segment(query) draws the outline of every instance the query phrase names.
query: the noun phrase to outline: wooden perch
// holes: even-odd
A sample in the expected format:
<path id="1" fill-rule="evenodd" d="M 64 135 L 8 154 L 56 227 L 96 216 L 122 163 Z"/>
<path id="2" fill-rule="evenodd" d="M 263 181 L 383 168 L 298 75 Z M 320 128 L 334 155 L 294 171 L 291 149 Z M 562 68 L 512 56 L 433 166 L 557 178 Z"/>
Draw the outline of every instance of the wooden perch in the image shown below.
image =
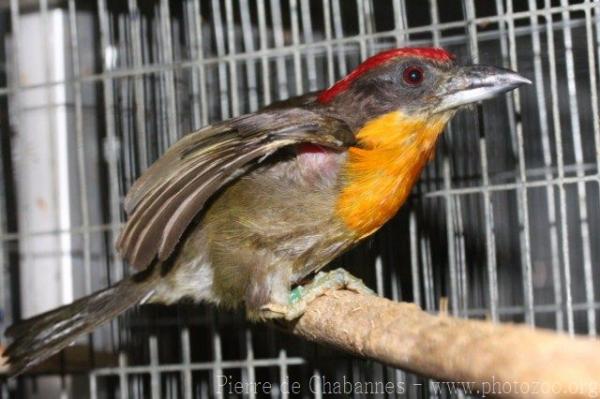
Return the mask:
<path id="1" fill-rule="evenodd" d="M 473 393 L 518 396 L 556 397 L 597 397 L 600 393 L 600 341 L 584 337 L 573 338 L 546 330 L 537 330 L 524 326 L 459 319 L 443 315 L 437 316 L 425 312 L 414 304 L 394 302 L 380 297 L 360 295 L 349 291 L 336 291 L 316 299 L 310 304 L 307 312 L 289 328 L 296 335 L 315 342 L 332 346 L 347 352 L 443 381 L 455 381 L 459 383 L 472 383 Z"/>

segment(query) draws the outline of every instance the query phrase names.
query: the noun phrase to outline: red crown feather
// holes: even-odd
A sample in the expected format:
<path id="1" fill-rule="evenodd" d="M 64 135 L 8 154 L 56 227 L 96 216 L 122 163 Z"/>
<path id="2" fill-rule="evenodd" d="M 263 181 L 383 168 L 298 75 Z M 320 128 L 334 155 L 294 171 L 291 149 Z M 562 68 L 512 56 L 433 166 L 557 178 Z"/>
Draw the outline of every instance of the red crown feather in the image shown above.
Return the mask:
<path id="1" fill-rule="evenodd" d="M 439 48 L 398 48 L 379 53 L 367 59 L 349 74 L 324 91 L 318 96 L 317 101 L 321 103 L 328 103 L 340 93 L 344 91 L 359 77 L 370 70 L 398 57 L 417 57 L 446 62 L 454 59 L 454 55 L 446 50 Z"/>

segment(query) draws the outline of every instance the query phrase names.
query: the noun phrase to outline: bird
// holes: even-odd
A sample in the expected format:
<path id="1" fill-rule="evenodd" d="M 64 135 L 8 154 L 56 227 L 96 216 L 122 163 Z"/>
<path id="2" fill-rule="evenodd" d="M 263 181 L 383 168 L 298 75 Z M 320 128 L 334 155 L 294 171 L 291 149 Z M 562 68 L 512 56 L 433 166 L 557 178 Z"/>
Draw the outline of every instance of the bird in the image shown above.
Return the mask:
<path id="1" fill-rule="evenodd" d="M 370 295 L 373 291 L 343 269 L 321 270 L 337 257 L 374 233 L 399 211 L 433 153 L 438 140 L 446 125 L 459 109 L 532 83 L 514 71 L 494 66 L 460 64 L 452 53 L 442 48 L 410 47 L 385 50 L 366 59 L 347 75 L 324 90 L 273 103 L 257 111 L 204 127 L 181 138 L 147 169 L 132 186 L 123 202 L 128 218 L 116 242 L 117 252 L 136 272 L 111 286 L 58 308 L 14 324 L 5 331 L 12 342 L 6 349 L 10 375 L 16 376 L 72 343 L 77 337 L 114 318 L 135 305 L 147 303 L 173 304 L 182 300 L 210 303 L 224 309 L 243 307 L 249 320 L 294 320 L 302 315 L 310 301 L 330 289 L 346 288 Z"/>

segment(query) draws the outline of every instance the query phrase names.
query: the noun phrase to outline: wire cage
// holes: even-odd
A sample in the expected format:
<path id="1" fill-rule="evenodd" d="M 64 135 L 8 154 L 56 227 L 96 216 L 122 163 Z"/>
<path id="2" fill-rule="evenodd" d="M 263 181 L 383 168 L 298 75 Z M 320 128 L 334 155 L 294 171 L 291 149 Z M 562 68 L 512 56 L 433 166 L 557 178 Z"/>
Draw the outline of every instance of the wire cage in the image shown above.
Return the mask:
<path id="1" fill-rule="evenodd" d="M 112 1 L 0 0 L 0 246 L 0 333 L 15 320 L 44 311 L 111 284 L 130 272 L 112 246 L 124 219 L 122 198 L 137 176 L 179 137 L 204 125 L 258 109 L 273 101 L 326 87 L 370 55 L 391 47 L 439 45 L 455 53 L 459 61 L 506 66 L 530 78 L 535 84 L 457 115 L 442 137 L 435 156 L 400 214 L 366 243 L 337 261 L 383 295 L 394 300 L 413 301 L 432 312 L 443 311 L 461 317 L 517 322 L 573 333 L 596 335 L 600 263 L 600 130 L 598 107 L 600 25 L 598 1 L 540 0 L 451 1 L 369 0 L 198 0 Z M 29 375 L 1 383 L 2 398 L 97 398 L 318 397 L 330 395 L 396 397 L 461 396 L 454 387 L 295 339 L 269 327 L 247 323 L 242 313 L 219 311 L 203 305 L 182 304 L 174 307 L 146 306 L 129 313 L 44 363 Z"/>

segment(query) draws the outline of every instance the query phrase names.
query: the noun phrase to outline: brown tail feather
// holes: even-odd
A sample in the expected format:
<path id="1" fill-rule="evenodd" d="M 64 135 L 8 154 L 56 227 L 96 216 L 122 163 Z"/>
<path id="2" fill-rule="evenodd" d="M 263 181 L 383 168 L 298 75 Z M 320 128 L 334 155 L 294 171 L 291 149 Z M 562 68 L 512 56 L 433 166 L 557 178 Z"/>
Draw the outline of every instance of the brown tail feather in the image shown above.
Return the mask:
<path id="1" fill-rule="evenodd" d="M 15 376 L 59 351 L 73 342 L 77 337 L 90 332 L 100 325 L 116 317 L 129 308 L 139 303 L 153 289 L 156 278 L 150 274 L 142 277 L 140 273 L 129 278 L 123 280 L 116 285 L 94 293 L 69 304 L 17 323 L 7 329 L 5 335 L 14 339 L 3 354 L 8 360 L 10 376 Z"/>

